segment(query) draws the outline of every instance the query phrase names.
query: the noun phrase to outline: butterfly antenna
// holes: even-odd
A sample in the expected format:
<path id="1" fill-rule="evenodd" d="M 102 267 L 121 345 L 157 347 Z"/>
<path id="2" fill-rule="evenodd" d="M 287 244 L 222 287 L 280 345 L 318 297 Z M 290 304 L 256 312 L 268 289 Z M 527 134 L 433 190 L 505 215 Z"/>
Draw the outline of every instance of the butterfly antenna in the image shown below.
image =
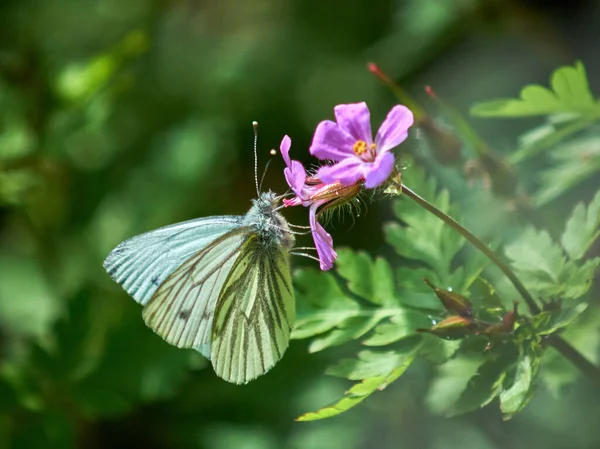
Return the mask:
<path id="1" fill-rule="evenodd" d="M 269 159 L 264 169 L 259 186 L 259 190 L 262 190 L 262 186 L 267 172 L 267 170 L 270 164 L 273 159 L 271 159 L 273 158 Z M 276 151 L 277 150 L 272 149 L 269 154 L 272 156 L 274 156 L 277 154 Z"/>
<path id="2" fill-rule="evenodd" d="M 255 183 L 257 196 L 259 196 L 260 192 L 258 180 L 258 170 L 257 163 L 258 165 L 257 149 L 258 127 L 258 123 L 255 121 L 252 122 L 254 133 L 254 165 Z"/>

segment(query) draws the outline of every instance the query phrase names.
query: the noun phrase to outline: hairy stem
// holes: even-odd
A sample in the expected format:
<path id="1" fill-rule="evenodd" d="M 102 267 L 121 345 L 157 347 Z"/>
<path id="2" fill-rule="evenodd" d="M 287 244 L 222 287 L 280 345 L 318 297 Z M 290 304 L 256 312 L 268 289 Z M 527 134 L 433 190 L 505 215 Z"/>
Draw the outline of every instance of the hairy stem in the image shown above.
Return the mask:
<path id="1" fill-rule="evenodd" d="M 406 186 L 402 184 L 402 193 L 439 218 L 464 237 L 486 256 L 493 263 L 500 269 L 511 282 L 522 297 L 532 315 L 539 314 L 541 310 L 530 293 L 509 266 L 493 251 L 489 247 L 463 226 L 451 217 L 433 205 Z M 565 340 L 555 333 L 548 338 L 548 343 L 564 357 L 569 360 L 572 364 L 596 384 L 600 385 L 600 369 L 593 364 Z"/>

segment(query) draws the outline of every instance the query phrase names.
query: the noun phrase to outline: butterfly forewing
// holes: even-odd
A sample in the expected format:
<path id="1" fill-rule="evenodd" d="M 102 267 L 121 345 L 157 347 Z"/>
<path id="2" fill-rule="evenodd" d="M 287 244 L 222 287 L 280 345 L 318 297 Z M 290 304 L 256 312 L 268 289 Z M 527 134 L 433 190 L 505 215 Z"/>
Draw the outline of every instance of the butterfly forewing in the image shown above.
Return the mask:
<path id="1" fill-rule="evenodd" d="M 158 289 L 144 308 L 143 315 L 146 324 L 169 343 L 178 347 L 195 348 L 209 358 L 210 354 L 211 334 L 213 315 L 217 300 L 230 271 L 239 257 L 241 249 L 252 234 L 252 228 L 242 227 L 228 232 L 215 240 L 198 252 L 171 274 Z"/>
<path id="2" fill-rule="evenodd" d="M 265 247 L 254 233 L 245 243 L 222 289 L 216 305 L 212 331 L 211 358 L 216 374 L 228 381 L 240 384 L 245 383 L 265 373 L 280 359 L 287 348 L 295 316 L 295 307 L 289 267 L 289 253 L 281 246 Z"/>
<path id="3" fill-rule="evenodd" d="M 104 267 L 114 280 L 120 284 L 138 303 L 145 305 L 154 294 L 160 285 L 179 267 L 192 256 L 218 238 L 235 228 L 239 227 L 243 217 L 235 216 L 218 216 L 192 220 L 151 231 L 129 239 L 121 243 L 109 254 L 104 263 Z"/>

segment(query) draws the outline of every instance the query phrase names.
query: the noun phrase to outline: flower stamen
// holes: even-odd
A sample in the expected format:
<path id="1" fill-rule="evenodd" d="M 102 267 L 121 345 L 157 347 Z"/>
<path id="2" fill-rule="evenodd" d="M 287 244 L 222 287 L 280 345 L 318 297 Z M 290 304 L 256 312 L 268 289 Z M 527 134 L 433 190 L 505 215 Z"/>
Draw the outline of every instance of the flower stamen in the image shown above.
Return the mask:
<path id="1" fill-rule="evenodd" d="M 363 154 L 367 152 L 367 144 L 364 140 L 359 140 L 354 144 L 353 149 L 354 153 L 361 158 Z"/>

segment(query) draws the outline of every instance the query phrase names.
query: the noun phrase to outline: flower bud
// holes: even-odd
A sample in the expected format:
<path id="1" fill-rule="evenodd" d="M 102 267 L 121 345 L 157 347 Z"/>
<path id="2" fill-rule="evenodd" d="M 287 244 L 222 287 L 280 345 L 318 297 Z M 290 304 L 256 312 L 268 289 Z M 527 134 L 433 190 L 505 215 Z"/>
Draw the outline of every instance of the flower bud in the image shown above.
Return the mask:
<path id="1" fill-rule="evenodd" d="M 417 329 L 417 332 L 425 333 L 429 333 L 441 338 L 450 339 L 461 339 L 468 335 L 473 333 L 477 326 L 476 323 L 468 318 L 459 316 L 450 316 L 437 323 L 429 329 Z"/>
<path id="2" fill-rule="evenodd" d="M 422 280 L 433 290 L 444 306 L 449 312 L 457 314 L 460 316 L 469 318 L 472 317 L 472 305 L 468 299 L 462 295 L 448 290 L 441 289 L 435 286 L 426 278 Z"/>

